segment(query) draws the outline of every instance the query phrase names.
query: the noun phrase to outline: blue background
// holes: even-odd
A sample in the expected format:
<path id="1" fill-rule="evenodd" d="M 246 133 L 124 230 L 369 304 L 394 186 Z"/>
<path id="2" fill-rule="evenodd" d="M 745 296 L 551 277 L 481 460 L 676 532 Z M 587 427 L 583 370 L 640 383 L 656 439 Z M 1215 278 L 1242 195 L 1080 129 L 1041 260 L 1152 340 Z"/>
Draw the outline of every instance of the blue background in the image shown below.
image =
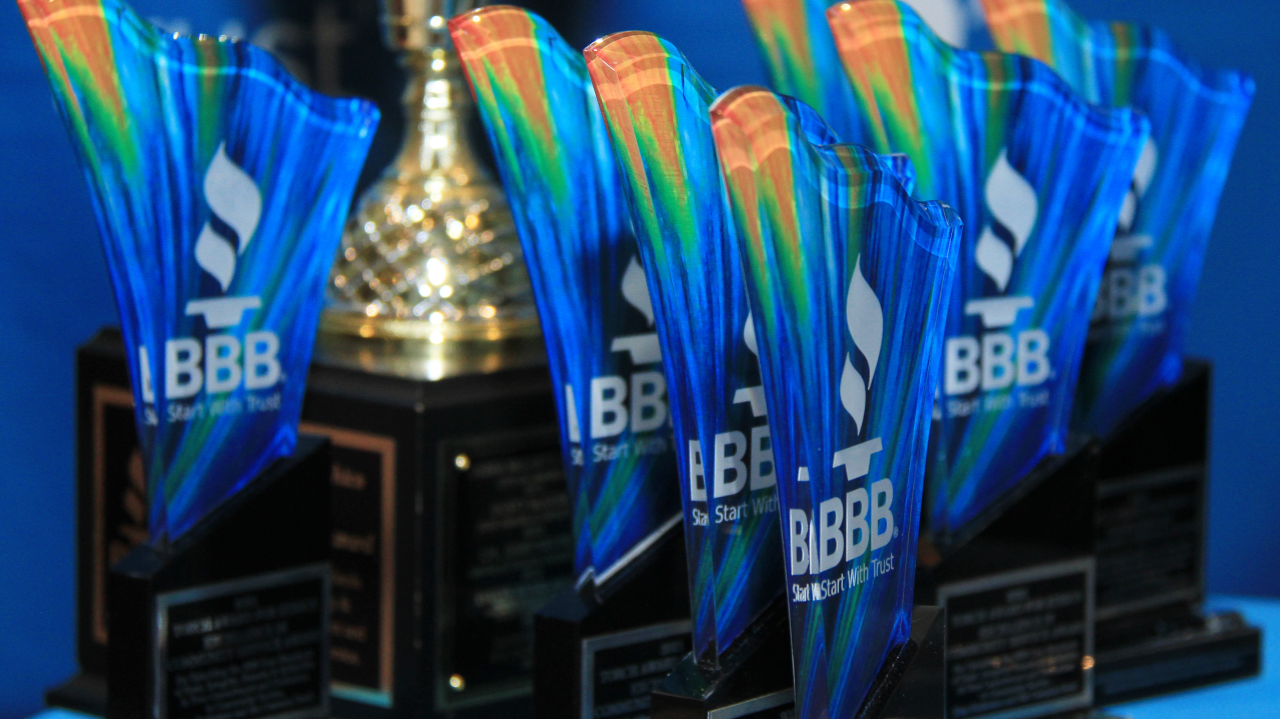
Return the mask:
<path id="1" fill-rule="evenodd" d="M 38 61 L 14 2 L 0 0 L 0 315 L 0 557 L 0 719 L 29 715 L 40 707 L 42 689 L 74 673 L 74 349 L 116 315 L 86 191 Z M 1164 26 L 1188 54 L 1206 65 L 1237 67 L 1253 74 L 1260 88 L 1223 199 L 1194 316 L 1190 351 L 1216 362 L 1209 568 L 1211 591 L 1280 597 L 1280 524 L 1272 515 L 1280 505 L 1280 475 L 1270 455 L 1280 434 L 1280 374 L 1273 370 L 1280 347 L 1280 284 L 1273 280 L 1280 265 L 1280 242 L 1266 217 L 1276 185 L 1271 169 L 1280 153 L 1280 41 L 1280 5 L 1262 0 L 1206 4 L 1189 0 L 1074 0 L 1077 11 L 1089 18 L 1133 19 Z M 766 79 L 739 0 L 600 0 L 590 3 L 566 33 L 581 45 L 604 33 L 629 29 L 653 30 L 676 43 L 710 82 L 720 89 Z M 186 19 L 186 30 L 252 35 L 268 18 L 253 0 L 135 0 L 134 5 L 144 15 L 165 20 Z"/>

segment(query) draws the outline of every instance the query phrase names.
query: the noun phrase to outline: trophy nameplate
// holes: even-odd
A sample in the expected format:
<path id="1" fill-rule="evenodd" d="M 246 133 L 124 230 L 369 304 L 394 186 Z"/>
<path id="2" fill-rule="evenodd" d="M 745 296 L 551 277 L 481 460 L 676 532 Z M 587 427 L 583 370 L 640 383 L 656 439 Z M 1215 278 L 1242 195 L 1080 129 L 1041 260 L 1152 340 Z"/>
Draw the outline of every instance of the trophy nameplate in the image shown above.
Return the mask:
<path id="1" fill-rule="evenodd" d="M 1088 709 L 1094 702 L 1094 596 L 1097 571 L 1093 550 L 1097 448 L 1093 441 L 1073 437 L 1066 455 L 1050 458 L 1019 484 L 1018 491 L 993 505 L 961 536 L 922 544 L 916 578 L 917 602 L 944 605 L 947 614 L 946 665 L 947 717 L 1033 717 Z"/>
<path id="2" fill-rule="evenodd" d="M 106 585 L 109 635 L 131 639 L 108 642 L 106 717 L 154 716 L 158 719 L 195 719 L 232 712 L 243 718 L 320 719 L 329 716 L 329 619 L 330 581 L 329 442 L 321 437 L 302 436 L 295 454 L 273 465 L 169 546 L 140 545 L 110 568 Z"/>
<path id="3" fill-rule="evenodd" d="M 687 620 L 678 620 L 611 635 L 593 637 L 582 641 L 582 689 L 583 719 L 600 715 L 615 716 L 642 716 L 650 710 L 649 696 L 644 690 L 661 682 L 691 650 L 691 623 Z"/>
<path id="4" fill-rule="evenodd" d="M 324 716 L 327 708 L 323 657 L 328 643 L 325 630 L 330 580 L 327 565 L 318 564 L 266 575 L 157 595 L 154 619 L 161 641 L 156 643 L 155 666 L 170 668 L 156 677 L 156 704 L 163 719 L 194 719 L 216 713 L 222 703 L 249 690 L 279 703 L 270 713 L 297 717 Z M 289 647 L 288 653 L 276 655 L 254 650 L 248 645 L 265 637 Z M 232 625 L 241 636 L 231 642 L 215 627 Z"/>
<path id="5" fill-rule="evenodd" d="M 954 717 L 994 715 L 1013 717 L 1036 716 L 1089 707 L 1092 701 L 1094 559 L 1086 557 L 940 586 L 937 601 L 948 610 L 946 678 L 948 715 Z M 1044 671 L 1045 665 L 1058 668 L 1052 674 Z"/>

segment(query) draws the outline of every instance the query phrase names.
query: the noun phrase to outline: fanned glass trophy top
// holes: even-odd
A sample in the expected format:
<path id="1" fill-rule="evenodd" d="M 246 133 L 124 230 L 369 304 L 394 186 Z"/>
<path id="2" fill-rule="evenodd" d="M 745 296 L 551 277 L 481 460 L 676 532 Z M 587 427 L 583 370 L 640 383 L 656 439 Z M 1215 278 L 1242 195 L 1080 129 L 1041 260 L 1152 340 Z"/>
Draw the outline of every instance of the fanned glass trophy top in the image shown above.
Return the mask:
<path id="1" fill-rule="evenodd" d="M 450 22 L 450 30 L 475 95 L 517 223 L 535 291 L 557 394 L 576 538 L 576 569 L 581 580 L 604 584 L 650 540 L 679 518 L 675 456 L 654 309 L 625 202 L 620 173 L 581 53 L 570 48 L 549 24 L 535 14 L 511 7 L 492 7 L 461 15 Z"/>
<path id="2" fill-rule="evenodd" d="M 943 335 L 962 227 L 958 214 L 940 203 L 914 202 L 889 159 L 855 145 L 827 145 L 830 135 L 814 111 L 797 101 L 756 88 L 738 88 L 721 97 L 712 108 L 713 127 L 744 262 L 774 436 L 799 717 L 840 719 L 855 716 L 890 650 L 909 639 L 916 547 L 934 390 L 939 377 Z"/>
<path id="3" fill-rule="evenodd" d="M 797 98 L 818 112 L 829 124 L 838 137 L 847 142 L 861 141 L 863 133 L 855 99 L 848 81 L 839 70 L 839 60 L 824 10 L 831 4 L 825 0 L 741 0 L 767 65 L 773 89 L 781 94 Z"/>
<path id="4" fill-rule="evenodd" d="M 293 452 L 324 282 L 354 187 L 378 121 L 378 111 L 366 101 L 325 98 L 296 83 L 267 53 L 240 42 L 164 34 L 139 18 L 120 0 L 19 0 L 90 187 L 123 325 L 150 492 L 150 532 L 154 542 L 177 538 L 274 461 Z"/>
<path id="5" fill-rule="evenodd" d="M 951 306 L 938 396 L 942 421 L 926 501 L 928 526 L 942 543 L 958 541 L 973 521 L 1049 455 L 1063 452 L 1089 317 L 1101 280 L 1101 272 L 1133 172 L 1149 132 L 1147 121 L 1131 111 L 1091 107 L 1044 64 L 1023 56 L 959 51 L 940 41 L 908 6 L 891 0 L 860 0 L 831 7 L 828 17 L 846 73 L 854 89 L 870 145 L 880 152 L 903 152 L 911 158 L 917 171 L 916 197 L 939 199 L 955 207 L 966 224 Z"/>
<path id="6" fill-rule="evenodd" d="M 1034 57 L 1048 64 L 1083 97 L 1105 106 L 1131 106 L 1148 116 L 1153 130 L 1131 178 L 1094 315 L 1072 422 L 1082 430 L 1106 434 L 1156 391 L 1179 380 L 1191 311 L 1211 229 L 1234 150 L 1255 92 L 1253 79 L 1236 71 L 1208 71 L 1182 56 L 1164 31 L 1129 23 L 1085 23 L 1061 0 L 983 0 L 992 35 L 1001 49 Z"/>
<path id="7" fill-rule="evenodd" d="M 724 204 L 722 180 L 708 113 L 715 94 L 674 46 L 652 34 L 631 32 L 610 36 L 586 48 L 588 65 L 620 162 L 658 319 L 674 419 L 693 595 L 696 657 L 707 667 L 726 654 L 782 592 L 781 556 L 778 551 L 777 478 L 768 413 L 757 358 L 758 348 L 730 217 Z"/>

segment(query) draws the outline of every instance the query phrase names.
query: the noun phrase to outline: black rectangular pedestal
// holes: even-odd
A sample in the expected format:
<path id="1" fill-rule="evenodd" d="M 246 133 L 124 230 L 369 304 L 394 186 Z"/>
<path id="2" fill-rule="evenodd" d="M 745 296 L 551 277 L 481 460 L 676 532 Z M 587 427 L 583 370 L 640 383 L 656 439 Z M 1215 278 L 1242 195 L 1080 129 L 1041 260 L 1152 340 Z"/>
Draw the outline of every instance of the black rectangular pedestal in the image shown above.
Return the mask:
<path id="1" fill-rule="evenodd" d="M 333 588 L 331 634 L 333 715 L 347 719 L 453 716 L 462 719 L 530 717 L 532 711 L 533 613 L 572 581 L 572 539 L 554 402 L 548 373 L 537 352 L 524 351 L 518 362 L 496 355 L 443 362 L 430 359 L 396 368 L 418 373 L 409 378 L 383 374 L 385 356 L 373 351 L 344 366 L 312 365 L 301 429 L 332 439 L 332 536 Z M 118 332 L 104 331 L 78 353 L 78 652 L 82 673 L 48 694 L 48 703 L 100 715 L 105 709 L 106 642 L 105 581 L 107 568 L 146 538 L 146 495 L 122 344 Z"/>
<path id="2" fill-rule="evenodd" d="M 536 614 L 534 710 L 536 719 L 637 719 L 650 716 L 650 693 L 692 648 L 688 585 L 682 528 L 678 523 L 626 570 L 600 590 L 599 597 L 567 588 Z"/>
<path id="3" fill-rule="evenodd" d="M 1024 481 L 1017 494 L 958 546 L 952 544 L 943 556 L 929 540 L 922 540 L 917 569 L 916 602 L 944 606 L 947 625 L 945 668 L 948 719 L 1044 717 L 1088 708 L 1093 702 L 1095 560 L 1092 556 L 1097 455 L 1096 443 L 1075 438 L 1067 454 L 1047 460 Z"/>
<path id="4" fill-rule="evenodd" d="M 656 719 L 792 719 L 796 716 L 790 634 L 783 605 L 780 613 L 759 625 L 757 635 L 744 642 L 716 676 L 709 676 L 695 664 L 689 653 L 652 694 L 652 718 Z M 944 719 L 944 656 L 946 623 L 939 607 L 916 606 L 913 612 L 911 637 L 907 643 L 894 649 L 880 671 L 858 715 L 859 719 Z"/>
<path id="5" fill-rule="evenodd" d="M 1186 360 L 1182 381 L 1148 401 L 1101 443 L 1096 531 L 1098 570 L 1097 621 L 1097 701 L 1098 705 L 1128 701 L 1254 675 L 1260 671 L 1261 634 L 1234 614 L 1205 615 L 1201 608 L 1205 595 L 1205 549 L 1207 537 L 1207 494 L 1212 367 L 1204 361 Z"/>
<path id="6" fill-rule="evenodd" d="M 329 713 L 329 640 L 327 628 L 330 593 L 329 539 L 331 533 L 329 503 L 330 446 L 328 440 L 303 435 L 294 457 L 279 461 L 168 547 L 139 546 L 111 568 L 107 583 L 108 628 L 107 719 L 202 719 L 211 717 L 324 719 Z"/>

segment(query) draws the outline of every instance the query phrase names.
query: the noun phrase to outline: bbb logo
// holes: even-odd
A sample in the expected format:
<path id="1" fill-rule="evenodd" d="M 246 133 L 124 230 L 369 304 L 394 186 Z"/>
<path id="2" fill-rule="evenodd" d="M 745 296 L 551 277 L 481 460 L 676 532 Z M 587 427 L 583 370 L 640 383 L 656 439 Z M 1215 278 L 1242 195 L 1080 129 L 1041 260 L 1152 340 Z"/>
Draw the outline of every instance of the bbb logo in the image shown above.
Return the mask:
<path id="1" fill-rule="evenodd" d="M 844 496 L 821 501 L 812 517 L 803 509 L 793 508 L 788 511 L 787 530 L 790 575 L 816 577 L 847 562 L 852 564 L 870 552 L 885 548 L 897 533 L 893 511 L 894 493 L 892 480 L 886 478 L 847 490 Z M 858 257 L 846 302 L 846 320 L 855 348 L 866 361 L 867 377 L 855 367 L 852 355 L 847 355 L 839 389 L 841 404 L 852 419 L 858 435 L 865 435 L 868 396 L 874 380 L 883 343 L 884 323 L 882 305 L 863 275 Z M 832 459 L 832 470 L 844 469 L 847 482 L 855 482 L 869 476 L 871 459 L 884 448 L 881 438 L 873 438 L 836 452 Z M 856 586 L 869 577 L 867 567 L 859 563 L 835 580 L 792 586 L 797 601 L 819 600 Z M 892 570 L 892 558 L 872 562 L 876 575 Z M 810 482 L 809 467 L 799 467 L 798 482 Z"/>
<path id="2" fill-rule="evenodd" d="M 1104 275 L 1092 318 L 1093 322 L 1108 321 L 1116 322 L 1134 318 L 1151 318 L 1164 313 L 1168 306 L 1167 273 L 1159 263 L 1141 263 L 1139 257 L 1154 244 L 1151 236 L 1135 232 L 1141 203 L 1154 177 L 1159 158 L 1158 146 L 1149 138 L 1143 149 L 1120 215 L 1117 234 L 1111 249 L 1108 267 Z"/>
<path id="3" fill-rule="evenodd" d="M 246 314 L 261 308 L 260 298 L 255 296 L 225 296 L 188 301 L 185 310 L 186 316 L 202 316 L 210 333 L 202 340 L 189 337 L 167 339 L 163 351 L 164 378 L 159 387 L 153 382 L 149 352 L 146 346 L 139 348 L 144 400 L 148 405 L 155 402 L 157 388 L 170 400 L 193 398 L 202 391 L 209 395 L 233 392 L 243 387 L 250 390 L 268 389 L 281 382 L 282 372 L 278 357 L 280 342 L 276 333 L 269 331 L 236 333 Z M 228 238 L 210 222 L 205 225 L 196 242 L 194 254 L 198 266 L 216 281 L 224 294 L 229 290 L 236 275 L 238 261 L 251 243 L 261 218 L 263 200 L 254 180 L 228 157 L 225 142 L 218 149 L 205 176 L 203 190 L 212 214 L 235 234 Z"/>
<path id="4" fill-rule="evenodd" d="M 965 305 L 965 315 L 979 316 L 985 332 L 978 336 L 951 337 L 945 341 L 944 392 L 947 396 L 1002 390 L 1013 386 L 1024 387 L 1038 386 L 1051 378 L 1052 370 L 1048 357 L 1050 338 L 1042 329 L 1034 328 L 1014 334 L 1006 329 L 1015 324 L 1018 314 L 1035 306 L 1033 298 L 1026 296 L 999 296 L 972 300 Z M 1009 163 L 1006 152 L 1002 152 L 986 182 L 984 195 L 993 220 L 984 230 L 975 249 L 976 264 L 1002 295 L 1008 287 L 1015 265 L 1034 229 L 1038 213 L 1038 202 L 1034 189 Z"/>
<path id="5" fill-rule="evenodd" d="M 638 369 L 627 375 L 612 375 L 593 378 L 590 384 L 588 401 L 589 437 L 594 440 L 617 437 L 629 430 L 634 434 L 653 432 L 669 423 L 669 411 L 666 398 L 667 388 L 664 374 L 660 370 Z M 661 348 L 656 331 L 644 334 L 615 337 L 611 346 L 611 352 L 629 355 L 631 364 L 639 369 L 662 362 Z M 655 318 L 645 274 L 636 257 L 632 259 L 622 279 L 621 291 L 623 298 L 646 318 L 649 327 L 653 327 Z M 574 388 L 566 383 L 564 390 L 570 443 L 582 444 L 583 436 L 577 409 L 578 405 Z M 581 466 L 585 460 L 581 449 L 573 449 L 573 462 Z"/>
<path id="6" fill-rule="evenodd" d="M 777 486 L 772 446 L 763 386 L 736 389 L 732 404 L 748 404 L 753 419 L 764 419 L 763 423 L 750 429 L 750 438 L 743 431 L 733 431 L 717 434 L 714 438 L 711 491 L 715 500 L 736 496 L 749 488 L 752 492 Z M 699 440 L 689 439 L 690 494 L 692 501 L 707 502 L 707 486 L 702 448 Z M 753 318 L 749 313 L 743 331 L 743 342 L 753 356 L 758 357 L 758 349 Z"/>

